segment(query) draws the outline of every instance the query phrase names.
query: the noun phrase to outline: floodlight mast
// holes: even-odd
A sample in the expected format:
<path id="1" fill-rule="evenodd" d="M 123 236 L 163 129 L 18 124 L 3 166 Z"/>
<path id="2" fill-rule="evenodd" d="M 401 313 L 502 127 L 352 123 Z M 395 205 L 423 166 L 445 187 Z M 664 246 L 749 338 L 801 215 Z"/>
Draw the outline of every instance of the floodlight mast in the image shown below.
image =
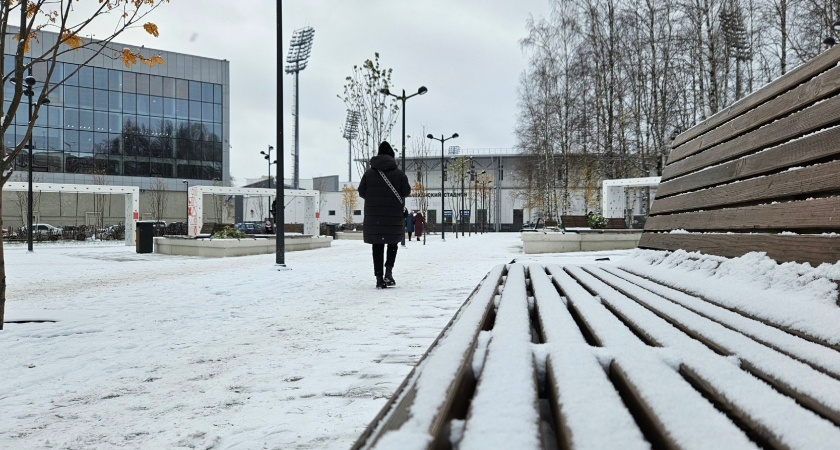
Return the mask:
<path id="1" fill-rule="evenodd" d="M 295 104 L 294 108 L 295 126 L 295 147 L 294 158 L 293 187 L 300 190 L 299 181 L 299 84 L 299 72 L 306 68 L 311 51 L 315 32 L 312 27 L 308 26 L 294 31 L 290 44 L 288 54 L 286 59 L 287 65 L 285 69 L 286 74 L 295 74 Z"/>
<path id="2" fill-rule="evenodd" d="M 360 113 L 357 111 L 348 111 L 343 134 L 343 137 L 348 140 L 348 181 L 352 183 L 352 140 L 358 136 L 358 124 L 360 117 Z"/>

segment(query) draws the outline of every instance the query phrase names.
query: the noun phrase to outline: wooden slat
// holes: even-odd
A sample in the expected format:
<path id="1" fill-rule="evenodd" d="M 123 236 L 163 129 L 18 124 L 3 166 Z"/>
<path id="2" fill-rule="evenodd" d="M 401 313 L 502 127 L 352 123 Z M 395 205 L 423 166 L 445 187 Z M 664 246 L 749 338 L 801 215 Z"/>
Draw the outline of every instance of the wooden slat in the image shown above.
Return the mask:
<path id="1" fill-rule="evenodd" d="M 714 145 L 736 137 L 820 100 L 830 97 L 840 92 L 840 67 L 834 67 L 815 78 L 797 87 L 714 129 L 709 132 L 673 149 L 670 154 L 668 162 L 672 163 L 699 152 Z"/>
<path id="2" fill-rule="evenodd" d="M 651 215 L 722 207 L 754 202 L 780 201 L 803 195 L 812 195 L 840 190 L 840 161 L 833 162 L 806 167 L 798 170 L 784 172 L 676 196 L 656 200 L 652 203 Z"/>
<path id="3" fill-rule="evenodd" d="M 689 231 L 720 231 L 753 230 L 757 231 L 772 230 L 793 231 L 835 229 L 840 230 L 840 197 L 829 197 L 814 200 L 762 205 L 746 207 L 655 216 L 649 217 L 644 228 L 648 231 L 667 231 L 677 229 L 683 229 Z"/>
<path id="4" fill-rule="evenodd" d="M 817 160 L 840 155 L 840 127 L 835 127 L 825 131 L 769 149 L 764 151 L 681 177 L 664 182 L 657 187 L 656 195 L 657 199 L 680 193 L 712 186 L 752 176 L 764 174 L 786 168 L 799 166 Z"/>
<path id="5" fill-rule="evenodd" d="M 833 264 L 840 260 L 840 237 L 835 236 L 811 235 L 802 236 L 788 235 L 732 234 L 670 234 L 645 232 L 638 243 L 640 248 L 664 250 L 676 250 L 681 249 L 729 257 L 738 257 L 750 252 L 757 251 L 766 252 L 767 256 L 779 262 L 808 262 L 815 266 L 825 262 Z"/>
<path id="6" fill-rule="evenodd" d="M 840 57 L 840 47 L 835 46 L 796 68 L 734 104 L 720 111 L 711 117 L 680 134 L 675 140 L 673 145 L 678 146 L 706 132 L 770 99 L 835 66 Z"/>
<path id="7" fill-rule="evenodd" d="M 669 180 L 711 165 L 724 162 L 783 142 L 818 130 L 836 124 L 840 121 L 837 112 L 840 108 L 840 96 L 836 96 L 813 106 L 734 139 L 713 147 L 697 154 L 667 165 L 663 171 L 662 180 Z"/>

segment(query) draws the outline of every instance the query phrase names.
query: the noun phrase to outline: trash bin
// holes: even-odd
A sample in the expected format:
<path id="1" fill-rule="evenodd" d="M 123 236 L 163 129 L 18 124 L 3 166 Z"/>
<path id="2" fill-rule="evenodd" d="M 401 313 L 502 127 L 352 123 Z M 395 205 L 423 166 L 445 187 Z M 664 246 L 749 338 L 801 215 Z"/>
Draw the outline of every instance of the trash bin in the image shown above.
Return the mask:
<path id="1" fill-rule="evenodd" d="M 327 224 L 327 235 L 332 237 L 335 238 L 337 229 L 337 224 Z"/>
<path id="2" fill-rule="evenodd" d="M 136 222 L 136 234 L 135 238 L 136 246 L 136 253 L 153 253 L 154 226 L 154 222 Z"/>

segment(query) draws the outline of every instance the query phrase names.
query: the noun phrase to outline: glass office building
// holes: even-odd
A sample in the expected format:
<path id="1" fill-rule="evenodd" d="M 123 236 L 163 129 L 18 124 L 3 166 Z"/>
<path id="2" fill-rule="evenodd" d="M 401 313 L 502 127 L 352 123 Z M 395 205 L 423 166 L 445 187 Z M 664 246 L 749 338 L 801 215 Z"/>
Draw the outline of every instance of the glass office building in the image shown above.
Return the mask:
<path id="1" fill-rule="evenodd" d="M 106 175 L 108 184 L 147 187 L 156 176 L 164 179 L 170 190 L 183 189 L 182 179 L 190 180 L 191 184 L 210 184 L 217 180 L 227 186 L 229 177 L 229 65 L 227 61 L 143 48 L 143 53 L 149 56 L 160 53 L 167 63 L 150 67 L 139 63 L 128 68 L 120 61 L 102 55 L 80 68 L 87 56 L 82 52 L 68 52 L 54 70 L 50 84 L 54 84 L 79 68 L 78 72 L 49 94 L 50 103 L 41 107 L 33 133 L 33 169 L 39 181 L 62 183 L 89 183 L 92 174 Z M 16 125 L 4 137 L 6 146 L 16 145 L 26 135 L 27 107 L 25 96 L 16 115 Z M 47 65 L 33 66 L 32 74 L 38 82 L 36 92 L 46 77 Z M 29 155 L 24 150 L 16 160 L 16 173 L 26 173 Z M 5 55 L 5 67 L 13 67 L 13 56 Z M 13 84 L 5 85 L 7 99 L 12 97 Z M 33 54 L 38 54 L 40 49 L 33 49 Z"/>

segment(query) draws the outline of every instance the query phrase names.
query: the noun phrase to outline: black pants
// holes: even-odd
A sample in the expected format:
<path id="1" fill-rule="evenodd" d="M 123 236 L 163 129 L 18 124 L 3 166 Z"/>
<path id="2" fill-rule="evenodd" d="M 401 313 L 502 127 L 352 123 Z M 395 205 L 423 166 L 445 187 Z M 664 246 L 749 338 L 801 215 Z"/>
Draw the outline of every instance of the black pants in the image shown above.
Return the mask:
<path id="1" fill-rule="evenodd" d="M 372 244 L 372 251 L 375 276 L 383 276 L 383 258 L 386 244 Z M 385 268 L 390 270 L 394 267 L 398 246 L 400 245 L 396 244 L 387 244 L 387 258 L 384 262 Z"/>
<path id="2" fill-rule="evenodd" d="M 410 241 L 412 237 L 412 233 L 414 232 L 411 231 L 407 231 L 408 239 Z"/>

